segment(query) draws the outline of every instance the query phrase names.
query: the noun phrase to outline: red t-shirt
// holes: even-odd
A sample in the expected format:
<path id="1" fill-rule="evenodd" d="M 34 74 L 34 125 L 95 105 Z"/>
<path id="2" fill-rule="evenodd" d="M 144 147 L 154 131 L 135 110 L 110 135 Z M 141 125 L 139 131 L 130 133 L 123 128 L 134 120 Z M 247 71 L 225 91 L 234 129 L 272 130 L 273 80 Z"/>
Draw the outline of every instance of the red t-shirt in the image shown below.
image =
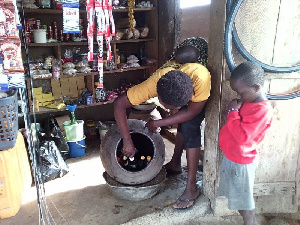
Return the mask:
<path id="1" fill-rule="evenodd" d="M 252 163 L 255 158 L 257 154 L 257 146 L 263 139 L 268 128 L 270 127 L 273 115 L 273 110 L 270 101 L 266 100 L 261 102 L 255 103 L 243 103 L 239 111 L 240 112 L 234 111 L 230 112 L 227 116 L 227 122 L 222 128 L 219 133 L 219 144 L 221 149 L 226 157 L 230 160 L 236 163 L 243 164 L 247 164 Z"/>

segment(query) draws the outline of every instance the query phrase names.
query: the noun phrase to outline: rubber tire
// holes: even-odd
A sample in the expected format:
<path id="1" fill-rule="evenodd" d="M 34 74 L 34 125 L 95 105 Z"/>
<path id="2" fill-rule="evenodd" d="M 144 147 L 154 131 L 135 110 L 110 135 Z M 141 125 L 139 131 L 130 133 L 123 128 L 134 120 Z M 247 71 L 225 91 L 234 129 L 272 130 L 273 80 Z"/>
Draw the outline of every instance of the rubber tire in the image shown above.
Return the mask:
<path id="1" fill-rule="evenodd" d="M 163 165 L 165 158 L 165 146 L 162 137 L 157 133 L 153 133 L 146 128 L 145 127 L 146 122 L 141 120 L 133 119 L 128 119 L 127 122 L 130 133 L 138 133 L 143 135 L 147 137 L 152 141 L 154 150 L 154 154 L 152 159 L 149 165 L 144 169 L 140 171 L 136 172 L 132 172 L 128 171 L 121 167 L 117 161 L 117 157 L 116 156 L 118 145 L 122 139 L 121 133 L 117 125 L 112 126 L 106 134 L 103 139 L 100 146 L 100 156 L 103 166 L 110 177 L 121 183 L 126 184 L 133 185 L 142 184 L 147 182 L 155 178 L 160 171 Z"/>

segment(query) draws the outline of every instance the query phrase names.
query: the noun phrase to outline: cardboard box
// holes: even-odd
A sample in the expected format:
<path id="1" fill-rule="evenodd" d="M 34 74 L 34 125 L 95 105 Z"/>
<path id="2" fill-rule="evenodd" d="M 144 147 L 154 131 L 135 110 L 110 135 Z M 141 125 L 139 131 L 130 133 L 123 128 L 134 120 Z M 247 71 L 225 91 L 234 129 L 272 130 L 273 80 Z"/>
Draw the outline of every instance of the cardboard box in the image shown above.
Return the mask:
<path id="1" fill-rule="evenodd" d="M 61 91 L 62 95 L 63 96 L 69 96 L 70 94 L 70 90 L 66 88 L 61 90 L 62 92 Z"/>
<path id="2" fill-rule="evenodd" d="M 60 81 L 60 86 L 63 88 L 69 86 L 69 78 L 61 78 Z"/>
<path id="3" fill-rule="evenodd" d="M 78 89 L 84 89 L 86 86 L 84 81 L 84 77 L 83 76 L 81 77 L 77 77 L 77 79 L 76 80 Z"/>
<path id="4" fill-rule="evenodd" d="M 60 87 L 61 84 L 59 80 L 51 79 L 51 87 L 54 88 L 60 88 L 61 86 Z"/>
<path id="5" fill-rule="evenodd" d="M 77 88 L 77 79 L 75 78 L 71 79 L 69 79 L 69 87 L 74 88 L 78 89 Z"/>

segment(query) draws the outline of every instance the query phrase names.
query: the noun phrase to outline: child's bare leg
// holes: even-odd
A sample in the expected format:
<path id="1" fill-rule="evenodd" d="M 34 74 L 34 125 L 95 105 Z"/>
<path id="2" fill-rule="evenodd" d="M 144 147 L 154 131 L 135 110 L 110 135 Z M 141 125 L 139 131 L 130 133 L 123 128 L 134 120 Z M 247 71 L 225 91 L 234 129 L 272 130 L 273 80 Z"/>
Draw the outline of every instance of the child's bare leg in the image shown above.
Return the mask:
<path id="1" fill-rule="evenodd" d="M 244 224 L 245 225 L 259 225 L 256 219 L 254 210 L 239 210 L 239 212 L 243 218 Z"/>

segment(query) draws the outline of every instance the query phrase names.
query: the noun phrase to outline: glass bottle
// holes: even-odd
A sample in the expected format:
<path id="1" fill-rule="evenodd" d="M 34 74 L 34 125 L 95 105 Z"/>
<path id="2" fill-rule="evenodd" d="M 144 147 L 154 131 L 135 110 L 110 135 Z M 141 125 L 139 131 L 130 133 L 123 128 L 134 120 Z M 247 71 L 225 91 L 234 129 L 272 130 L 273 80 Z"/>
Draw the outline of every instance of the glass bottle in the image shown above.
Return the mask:
<path id="1" fill-rule="evenodd" d="M 128 166 L 131 171 L 136 171 L 137 167 L 137 162 L 135 157 L 130 157 L 128 162 Z"/>
<path id="2" fill-rule="evenodd" d="M 146 160 L 145 156 L 141 156 L 139 161 L 138 164 L 138 169 L 141 170 L 145 168 L 146 166 Z"/>
<path id="3" fill-rule="evenodd" d="M 61 70 L 60 65 L 60 61 L 57 59 L 53 59 L 52 64 L 52 74 L 54 79 L 58 80 L 60 78 Z"/>
<path id="4" fill-rule="evenodd" d="M 128 158 L 125 156 L 123 156 L 123 163 L 124 167 L 127 167 L 128 165 Z"/>
<path id="5" fill-rule="evenodd" d="M 150 157 L 152 156 L 147 156 L 146 161 L 147 159 L 146 165 L 147 163 L 147 167 L 150 163 L 152 158 Z"/>

